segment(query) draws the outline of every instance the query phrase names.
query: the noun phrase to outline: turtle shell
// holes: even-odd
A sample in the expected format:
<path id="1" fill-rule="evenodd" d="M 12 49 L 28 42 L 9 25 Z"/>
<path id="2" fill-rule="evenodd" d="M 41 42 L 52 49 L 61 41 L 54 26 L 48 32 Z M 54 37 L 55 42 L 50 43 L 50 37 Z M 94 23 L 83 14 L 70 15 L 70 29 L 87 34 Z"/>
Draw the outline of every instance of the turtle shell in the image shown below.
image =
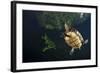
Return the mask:
<path id="1" fill-rule="evenodd" d="M 79 48 L 80 49 L 82 45 L 82 42 L 79 35 L 78 36 L 76 32 L 69 31 L 71 32 L 67 32 L 66 34 L 68 35 L 64 37 L 65 42 L 72 48 L 76 49 Z"/>

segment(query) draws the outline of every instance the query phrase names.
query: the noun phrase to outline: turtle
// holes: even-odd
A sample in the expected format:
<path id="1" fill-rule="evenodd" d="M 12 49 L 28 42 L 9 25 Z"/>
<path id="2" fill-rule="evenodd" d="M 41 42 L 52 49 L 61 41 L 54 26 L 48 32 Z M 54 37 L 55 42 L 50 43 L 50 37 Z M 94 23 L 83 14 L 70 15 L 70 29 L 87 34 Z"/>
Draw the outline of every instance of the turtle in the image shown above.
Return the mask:
<path id="1" fill-rule="evenodd" d="M 79 49 L 80 50 L 83 45 L 88 43 L 88 39 L 84 40 L 82 35 L 81 34 L 78 30 L 74 28 L 69 26 L 65 23 L 64 28 L 65 28 L 64 35 L 64 39 L 66 44 L 70 47 L 71 47 L 71 50 L 69 54 L 72 55 L 75 49 Z"/>

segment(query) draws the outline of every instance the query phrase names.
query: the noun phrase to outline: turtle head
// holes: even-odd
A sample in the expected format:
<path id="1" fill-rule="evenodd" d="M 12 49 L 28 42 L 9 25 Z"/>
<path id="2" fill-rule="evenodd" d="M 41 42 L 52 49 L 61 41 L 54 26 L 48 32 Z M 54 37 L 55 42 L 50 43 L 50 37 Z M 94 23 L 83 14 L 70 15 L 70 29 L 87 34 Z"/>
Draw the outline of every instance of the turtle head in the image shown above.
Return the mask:
<path id="1" fill-rule="evenodd" d="M 74 37 L 76 35 L 75 32 L 70 32 L 72 31 L 66 33 L 66 32 L 63 34 L 67 37 Z"/>
<path id="2" fill-rule="evenodd" d="M 68 23 L 67 25 L 65 21 L 64 27 L 66 32 L 70 31 L 69 30 L 69 28 Z"/>
<path id="3" fill-rule="evenodd" d="M 65 21 L 64 27 L 66 32 L 72 31 L 75 32 L 77 30 L 71 26 L 69 26 L 68 23 L 67 25 Z"/>
<path id="4" fill-rule="evenodd" d="M 76 29 L 72 27 L 67 24 L 66 25 L 66 21 L 64 25 L 65 30 L 64 35 L 68 37 L 71 37 L 75 35 Z"/>

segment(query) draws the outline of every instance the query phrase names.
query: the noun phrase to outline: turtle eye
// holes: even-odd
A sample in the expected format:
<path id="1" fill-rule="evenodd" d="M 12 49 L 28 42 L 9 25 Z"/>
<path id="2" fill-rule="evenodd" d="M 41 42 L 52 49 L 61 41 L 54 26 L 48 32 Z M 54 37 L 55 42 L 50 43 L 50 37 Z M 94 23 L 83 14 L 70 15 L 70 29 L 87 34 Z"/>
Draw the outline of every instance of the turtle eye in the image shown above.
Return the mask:
<path id="1" fill-rule="evenodd" d="M 70 37 L 70 35 L 66 33 L 64 33 L 65 36 Z"/>
<path id="2" fill-rule="evenodd" d="M 70 37 L 70 35 L 65 35 L 68 37 Z"/>

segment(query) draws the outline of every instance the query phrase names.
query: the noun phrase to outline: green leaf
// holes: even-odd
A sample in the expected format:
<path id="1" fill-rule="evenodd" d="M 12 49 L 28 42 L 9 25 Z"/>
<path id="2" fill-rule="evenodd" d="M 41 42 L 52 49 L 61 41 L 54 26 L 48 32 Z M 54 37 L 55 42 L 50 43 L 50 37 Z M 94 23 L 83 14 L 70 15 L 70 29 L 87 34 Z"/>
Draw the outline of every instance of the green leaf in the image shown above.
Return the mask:
<path id="1" fill-rule="evenodd" d="M 43 52 L 45 52 L 45 51 L 53 48 L 56 49 L 56 45 L 47 35 L 46 33 L 43 37 L 42 35 L 42 39 L 43 39 L 46 46 L 45 48 L 44 46 Z"/>

